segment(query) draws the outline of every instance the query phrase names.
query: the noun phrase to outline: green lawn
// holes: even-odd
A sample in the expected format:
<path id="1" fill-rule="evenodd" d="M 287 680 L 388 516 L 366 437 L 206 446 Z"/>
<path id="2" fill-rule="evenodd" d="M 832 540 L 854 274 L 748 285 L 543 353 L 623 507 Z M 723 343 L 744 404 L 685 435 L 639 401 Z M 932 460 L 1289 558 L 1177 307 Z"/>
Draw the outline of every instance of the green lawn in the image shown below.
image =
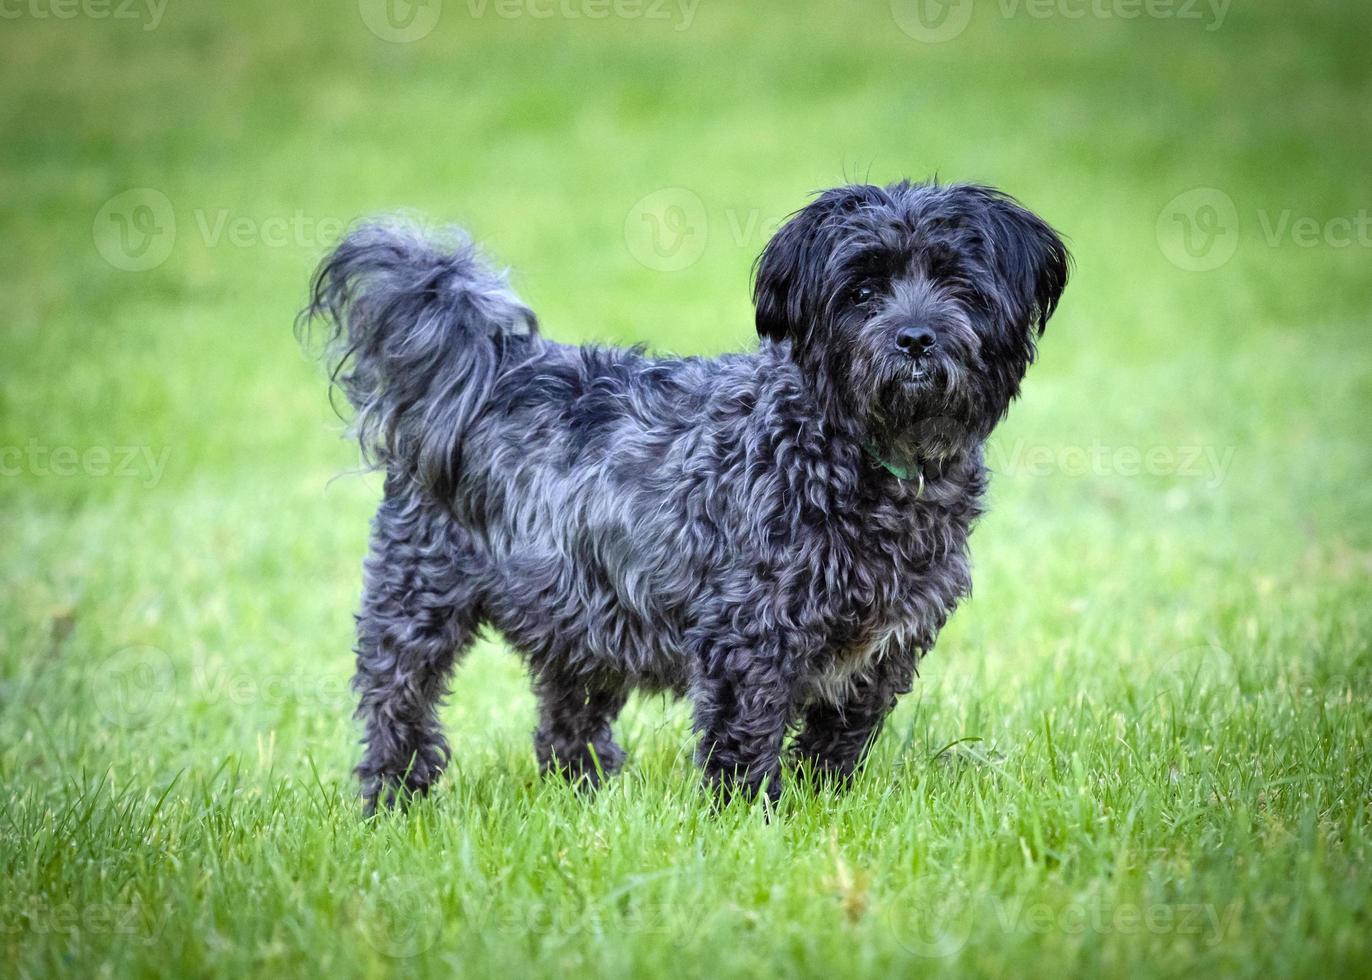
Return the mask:
<path id="1" fill-rule="evenodd" d="M 378 0 L 318 4 L 22 0 L 0 19 L 0 290 L 0 974 L 41 975 L 849 975 L 1372 975 L 1372 428 L 1371 7 L 1350 2 L 1134 5 L 1127 0 L 978 0 L 964 29 L 961 0 L 921 23 L 907 0 L 813 2 L 449 0 L 389 23 Z M 977 597 L 958 612 L 849 796 L 787 791 L 776 819 L 741 803 L 713 813 L 698 787 L 683 705 L 634 701 L 618 726 L 631 763 L 593 799 L 538 778 L 529 737 L 534 707 L 518 662 L 491 641 L 468 660 L 445 715 L 461 765 L 409 815 L 362 824 L 349 771 L 356 758 L 348 653 L 368 518 L 380 491 L 331 415 L 320 370 L 299 352 L 290 329 L 312 265 L 346 221 L 398 207 L 465 224 L 506 264 L 552 336 L 712 353 L 752 344 L 749 265 L 777 221 L 822 185 L 935 174 L 1004 186 L 1069 236 L 1077 268 L 1018 406 L 993 440 L 993 509 L 973 538 Z"/>

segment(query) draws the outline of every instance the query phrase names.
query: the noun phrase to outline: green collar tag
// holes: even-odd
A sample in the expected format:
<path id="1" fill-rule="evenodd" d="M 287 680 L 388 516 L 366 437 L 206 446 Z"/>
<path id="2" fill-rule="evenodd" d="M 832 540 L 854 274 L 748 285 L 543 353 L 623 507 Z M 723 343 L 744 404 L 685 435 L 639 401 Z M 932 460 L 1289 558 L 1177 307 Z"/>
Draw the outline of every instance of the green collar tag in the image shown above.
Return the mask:
<path id="1" fill-rule="evenodd" d="M 864 448 L 872 459 L 898 479 L 907 482 L 914 480 L 918 480 L 918 487 L 916 493 L 916 498 L 921 498 L 924 490 L 924 475 L 922 469 L 917 466 L 913 469 L 901 466 L 884 458 L 869 444 L 864 444 Z"/>

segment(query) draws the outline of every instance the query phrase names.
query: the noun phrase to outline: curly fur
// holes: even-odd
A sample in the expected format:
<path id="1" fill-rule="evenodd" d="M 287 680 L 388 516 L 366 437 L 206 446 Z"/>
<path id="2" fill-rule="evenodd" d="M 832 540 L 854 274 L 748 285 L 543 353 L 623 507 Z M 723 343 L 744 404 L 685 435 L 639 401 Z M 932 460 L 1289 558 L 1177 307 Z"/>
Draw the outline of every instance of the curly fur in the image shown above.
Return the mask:
<path id="1" fill-rule="evenodd" d="M 355 230 L 319 268 L 306 316 L 331 324 L 327 360 L 355 410 L 355 432 L 367 457 L 386 471 L 384 498 L 374 521 L 358 630 L 356 679 L 366 749 L 358 770 L 368 808 L 429 790 L 450 757 L 435 713 L 456 664 L 481 626 L 493 626 L 526 661 L 540 705 L 535 747 L 543 767 L 595 782 L 623 762 L 610 727 L 631 691 L 673 691 L 692 700 L 700 763 L 713 786 L 778 794 L 785 737 L 807 771 L 845 779 L 855 771 L 892 706 L 971 583 L 966 544 L 987 484 L 980 447 L 1013 398 L 1068 277 L 1067 251 L 1050 227 L 1002 193 L 974 185 L 845 186 L 825 192 L 781 228 L 758 260 L 755 294 L 759 350 L 711 359 L 647 357 L 642 351 L 561 345 L 540 336 L 534 316 L 461 236 L 437 241 L 403 225 L 368 225 Z M 911 324 L 930 331 L 929 350 L 910 354 Z"/>

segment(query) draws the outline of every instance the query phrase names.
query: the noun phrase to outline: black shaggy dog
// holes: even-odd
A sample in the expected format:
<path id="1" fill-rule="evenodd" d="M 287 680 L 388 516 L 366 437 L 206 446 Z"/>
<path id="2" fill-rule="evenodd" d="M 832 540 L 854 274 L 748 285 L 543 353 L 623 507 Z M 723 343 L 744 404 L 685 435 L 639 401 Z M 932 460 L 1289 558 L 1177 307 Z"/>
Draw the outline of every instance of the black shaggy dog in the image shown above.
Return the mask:
<path id="1" fill-rule="evenodd" d="M 854 772 L 898 695 L 910 690 L 917 665 L 970 585 L 967 539 L 986 489 L 982 444 L 1011 403 L 1067 280 L 1069 255 L 1051 227 L 1007 196 L 984 186 L 904 183 L 846 186 L 823 192 L 779 230 L 760 256 L 754 286 L 759 350 L 715 358 L 655 359 L 637 350 L 568 346 L 541 337 L 534 315 L 459 235 L 445 245 L 399 224 L 360 226 L 322 263 L 303 322 L 320 317 L 332 325 L 328 362 L 356 411 L 355 430 L 365 454 L 386 472 L 384 498 L 373 524 L 358 631 L 356 679 L 367 748 L 358 769 L 368 810 L 429 790 L 451 755 L 435 713 L 456 664 L 483 624 L 498 630 L 527 663 L 540 706 L 535 745 L 542 766 L 595 782 L 623 762 L 610 728 L 631 690 L 671 691 L 691 698 L 704 773 L 717 788 L 779 794 L 784 737 L 804 770 L 841 780 Z"/>

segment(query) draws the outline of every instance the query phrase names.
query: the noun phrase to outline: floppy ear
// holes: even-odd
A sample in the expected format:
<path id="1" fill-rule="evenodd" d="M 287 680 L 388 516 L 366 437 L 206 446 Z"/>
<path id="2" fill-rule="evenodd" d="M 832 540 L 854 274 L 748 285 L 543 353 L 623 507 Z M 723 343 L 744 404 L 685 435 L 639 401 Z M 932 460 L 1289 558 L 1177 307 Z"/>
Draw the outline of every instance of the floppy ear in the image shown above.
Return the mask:
<path id="1" fill-rule="evenodd" d="M 804 208 L 797 212 L 774 234 L 757 261 L 754 288 L 755 318 L 758 335 L 775 341 L 803 337 L 817 313 L 822 294 L 822 279 L 831 245 L 832 232 L 830 219 L 841 211 L 857 195 L 854 188 L 837 188 L 825 192 Z"/>
<path id="2" fill-rule="evenodd" d="M 1033 334 L 1040 335 L 1056 308 L 1067 281 L 1070 265 L 1070 256 L 1065 245 L 1051 226 L 1009 196 L 990 188 L 966 185 L 963 190 L 977 197 L 984 206 L 993 265 L 1005 288 L 1013 321 Z"/>

